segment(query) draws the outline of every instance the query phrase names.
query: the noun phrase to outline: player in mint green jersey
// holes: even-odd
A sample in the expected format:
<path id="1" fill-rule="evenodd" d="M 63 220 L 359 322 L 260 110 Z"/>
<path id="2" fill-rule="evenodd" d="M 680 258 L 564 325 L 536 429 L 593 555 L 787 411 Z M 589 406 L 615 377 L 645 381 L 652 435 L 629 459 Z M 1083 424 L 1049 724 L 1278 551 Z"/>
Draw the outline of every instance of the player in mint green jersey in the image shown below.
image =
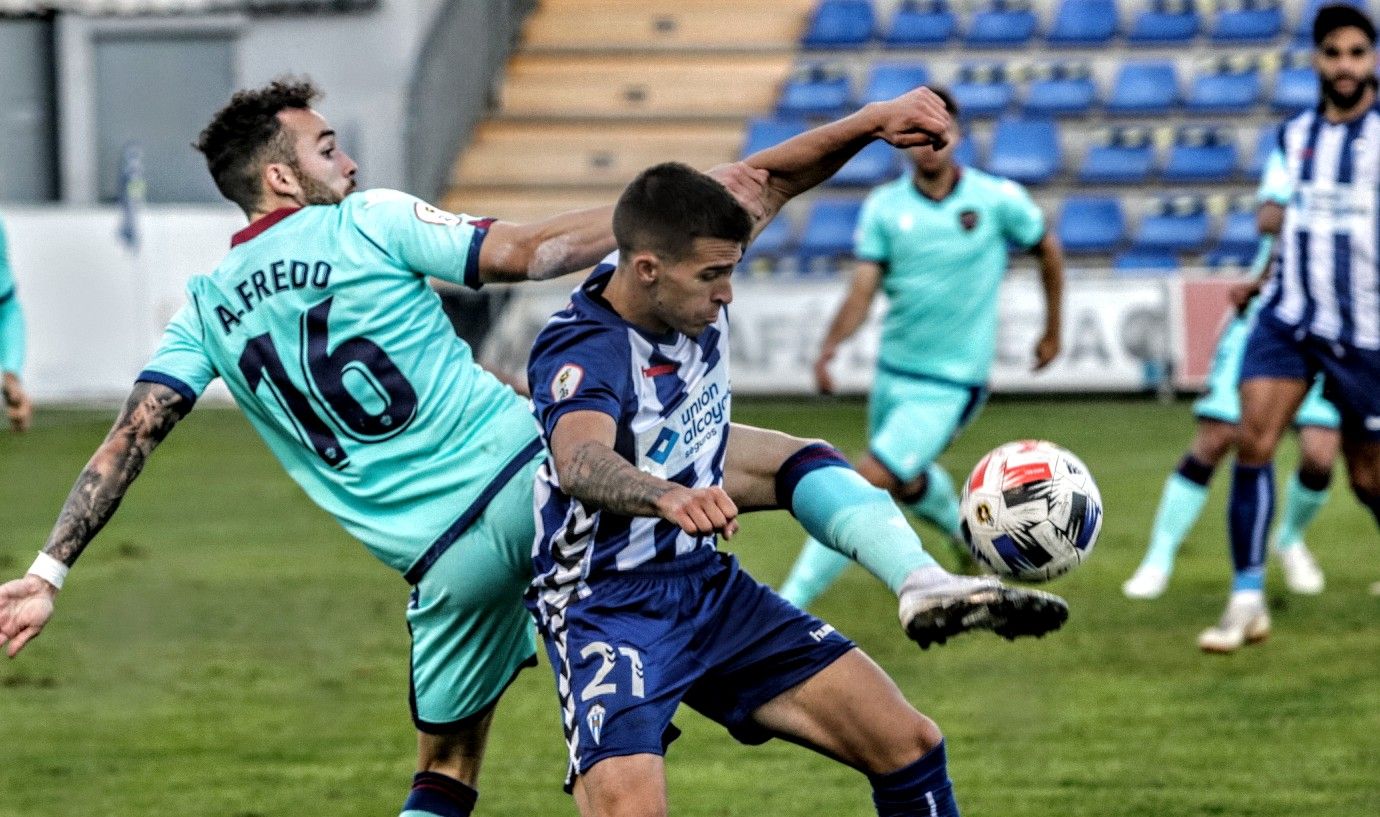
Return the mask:
<path id="1" fill-rule="evenodd" d="M 869 449 L 856 468 L 872 484 L 890 491 L 897 501 L 959 541 L 959 503 L 951 478 L 935 460 L 985 403 L 987 379 L 995 353 L 998 287 L 1007 270 L 1009 244 L 1030 249 L 1039 260 L 1046 305 L 1045 330 L 1035 349 L 1035 369 L 1045 367 L 1059 352 L 1063 270 L 1062 251 L 1039 209 L 1019 184 L 958 165 L 952 157 L 959 135 L 957 106 L 949 95 L 938 91 L 953 119 L 947 147 L 937 150 L 927 146 L 909 149 L 915 172 L 873 190 L 864 204 L 856 234 L 856 265 L 850 289 L 825 337 L 814 371 L 819 389 L 827 394 L 833 389 L 829 366 L 839 345 L 861 327 L 879 290 L 889 298 L 869 407 Z M 810 538 L 783 586 L 781 595 L 805 608 L 835 580 L 848 562 Z"/>
<path id="2" fill-rule="evenodd" d="M 1233 288 L 1232 297 L 1242 314 L 1224 328 L 1216 348 L 1205 394 L 1194 403 L 1195 433 L 1187 453 L 1165 482 L 1146 553 L 1137 569 L 1121 588 L 1129 599 L 1154 599 L 1165 593 L 1179 548 L 1205 507 L 1211 475 L 1233 447 L 1241 414 L 1238 383 L 1246 341 L 1262 302 L 1256 295 L 1273 267 L 1275 237 L 1282 227 L 1284 209 L 1292 196 L 1292 185 L 1281 153 L 1277 151 L 1268 158 L 1257 193 L 1257 226 L 1262 238 L 1253 266 L 1253 280 Z M 1324 590 L 1324 576 L 1302 539 L 1305 530 L 1327 501 L 1332 473 L 1340 450 L 1340 416 L 1335 406 L 1324 397 L 1321 377 L 1313 385 L 1295 417 L 1300 449 L 1300 465 L 1288 484 L 1281 521 L 1272 541 L 1280 557 L 1287 585 L 1292 592 L 1311 595 Z"/>
<path id="3" fill-rule="evenodd" d="M 32 417 L 32 405 L 22 384 L 21 377 L 25 354 L 25 326 L 8 257 L 7 241 L 3 225 L 0 222 L 0 393 L 3 397 L 9 423 L 14 431 L 23 431 L 28 428 Z"/>

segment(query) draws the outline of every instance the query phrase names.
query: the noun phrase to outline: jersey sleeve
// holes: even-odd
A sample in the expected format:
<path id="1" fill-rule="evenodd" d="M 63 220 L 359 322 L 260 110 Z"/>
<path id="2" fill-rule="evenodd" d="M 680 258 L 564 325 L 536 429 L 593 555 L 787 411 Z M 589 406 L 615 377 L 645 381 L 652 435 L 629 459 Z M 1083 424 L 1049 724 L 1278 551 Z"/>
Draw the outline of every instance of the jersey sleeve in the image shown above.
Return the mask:
<path id="1" fill-rule="evenodd" d="M 1002 230 L 1008 241 L 1024 248 L 1031 248 L 1044 237 L 1046 230 L 1045 216 L 1022 185 L 1010 180 L 1001 180 L 1000 185 L 1001 203 L 1000 207 Z"/>
<path id="2" fill-rule="evenodd" d="M 416 273 L 478 289 L 481 285 L 479 274 L 480 249 L 494 220 L 446 212 L 410 195 L 398 191 L 377 189 L 358 194 L 359 200 L 353 207 L 354 224 L 370 241 Z"/>
<path id="3" fill-rule="evenodd" d="M 167 326 L 158 349 L 137 377 L 135 381 L 156 383 L 172 388 L 193 405 L 217 374 L 203 342 L 203 328 L 199 316 L 197 298 L 193 295 Z"/>
<path id="4" fill-rule="evenodd" d="M 1257 203 L 1271 203 L 1287 205 L 1292 195 L 1292 185 L 1282 150 L 1276 147 L 1268 157 L 1265 163 L 1257 192 Z"/>
<path id="5" fill-rule="evenodd" d="M 569 323 L 553 322 L 538 336 L 531 353 L 528 371 L 534 413 L 548 442 L 559 418 L 573 411 L 596 411 L 620 420 L 624 396 L 631 393 L 628 344 L 623 331 L 606 326 L 573 322 Z"/>
<path id="6" fill-rule="evenodd" d="M 21 375 L 26 352 L 24 322 L 11 269 L 9 264 L 7 245 L 3 225 L 0 225 L 0 371 Z"/>
<path id="7" fill-rule="evenodd" d="M 890 256 L 890 243 L 886 233 L 880 197 L 875 193 L 866 198 L 860 212 L 859 219 L 854 232 L 854 256 L 861 260 L 882 263 L 887 262 Z"/>

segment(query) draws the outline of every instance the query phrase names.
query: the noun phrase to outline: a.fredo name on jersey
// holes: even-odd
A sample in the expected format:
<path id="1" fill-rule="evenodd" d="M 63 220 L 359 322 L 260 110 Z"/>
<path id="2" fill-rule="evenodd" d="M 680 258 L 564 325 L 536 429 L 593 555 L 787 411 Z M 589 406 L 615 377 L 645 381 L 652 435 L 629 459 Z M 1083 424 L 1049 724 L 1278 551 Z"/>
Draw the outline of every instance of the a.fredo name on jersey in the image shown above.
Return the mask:
<path id="1" fill-rule="evenodd" d="M 720 365 L 712 368 L 692 389 L 685 398 L 662 417 L 658 414 L 651 416 L 652 422 L 639 429 L 640 422 L 633 423 L 638 455 L 636 464 L 640 470 L 665 479 L 680 473 L 706 453 L 714 451 L 727 431 L 730 415 L 731 392 L 727 378 L 727 367 Z"/>

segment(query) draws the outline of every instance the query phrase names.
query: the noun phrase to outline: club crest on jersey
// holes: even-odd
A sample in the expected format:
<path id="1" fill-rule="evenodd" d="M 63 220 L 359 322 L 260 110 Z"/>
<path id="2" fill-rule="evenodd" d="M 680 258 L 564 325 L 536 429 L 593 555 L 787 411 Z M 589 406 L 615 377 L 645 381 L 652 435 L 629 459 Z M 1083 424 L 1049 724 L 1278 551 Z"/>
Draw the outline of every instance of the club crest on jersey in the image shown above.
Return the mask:
<path id="1" fill-rule="evenodd" d="M 558 402 L 572 396 L 576 391 L 584 378 L 584 369 L 577 364 L 569 363 L 564 365 L 558 370 L 551 383 L 551 393 L 554 400 Z"/>
<path id="2" fill-rule="evenodd" d="M 419 200 L 414 206 L 414 212 L 417 218 L 422 222 L 439 226 L 453 227 L 461 223 L 459 216 L 442 210 Z"/>
<path id="3" fill-rule="evenodd" d="M 959 213 L 959 222 L 962 228 L 966 231 L 971 231 L 975 229 L 979 222 L 979 213 L 975 210 L 965 210 Z"/>
<path id="4" fill-rule="evenodd" d="M 586 718 L 586 722 L 588 730 L 593 740 L 596 745 L 600 744 L 602 728 L 604 722 L 606 711 L 602 704 L 596 703 L 590 709 Z"/>

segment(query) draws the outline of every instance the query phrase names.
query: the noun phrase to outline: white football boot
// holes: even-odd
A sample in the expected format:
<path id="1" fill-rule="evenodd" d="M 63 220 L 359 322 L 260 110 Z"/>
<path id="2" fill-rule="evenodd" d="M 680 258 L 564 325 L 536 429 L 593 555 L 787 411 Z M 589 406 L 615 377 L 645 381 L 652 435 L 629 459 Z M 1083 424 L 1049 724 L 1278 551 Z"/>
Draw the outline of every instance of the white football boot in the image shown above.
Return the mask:
<path id="1" fill-rule="evenodd" d="M 1234 592 L 1219 623 L 1203 631 L 1198 638 L 1198 647 L 1207 652 L 1225 654 L 1231 653 L 1246 645 L 1264 641 L 1270 634 L 1270 619 L 1265 606 L 1263 593 L 1259 591 Z"/>
<path id="2" fill-rule="evenodd" d="M 1169 579 L 1169 574 L 1161 568 L 1143 563 L 1136 571 L 1122 586 L 1123 594 L 1128 598 L 1133 599 L 1150 600 L 1159 598 L 1166 590 Z"/>
<path id="3" fill-rule="evenodd" d="M 899 595 L 899 619 L 908 636 L 924 649 L 933 644 L 943 644 L 949 637 L 973 630 L 990 630 L 1009 640 L 1023 636 L 1041 636 L 1062 626 L 1068 615 L 1067 603 L 1059 597 L 1046 592 L 1006 586 L 994 577 L 954 576 L 937 565 L 915 569 L 906 579 Z"/>
<path id="4" fill-rule="evenodd" d="M 1324 575 L 1304 543 L 1300 541 L 1285 549 L 1279 550 L 1280 558 L 1284 573 L 1286 584 L 1290 591 L 1304 595 L 1317 595 L 1323 592 L 1325 584 Z"/>

